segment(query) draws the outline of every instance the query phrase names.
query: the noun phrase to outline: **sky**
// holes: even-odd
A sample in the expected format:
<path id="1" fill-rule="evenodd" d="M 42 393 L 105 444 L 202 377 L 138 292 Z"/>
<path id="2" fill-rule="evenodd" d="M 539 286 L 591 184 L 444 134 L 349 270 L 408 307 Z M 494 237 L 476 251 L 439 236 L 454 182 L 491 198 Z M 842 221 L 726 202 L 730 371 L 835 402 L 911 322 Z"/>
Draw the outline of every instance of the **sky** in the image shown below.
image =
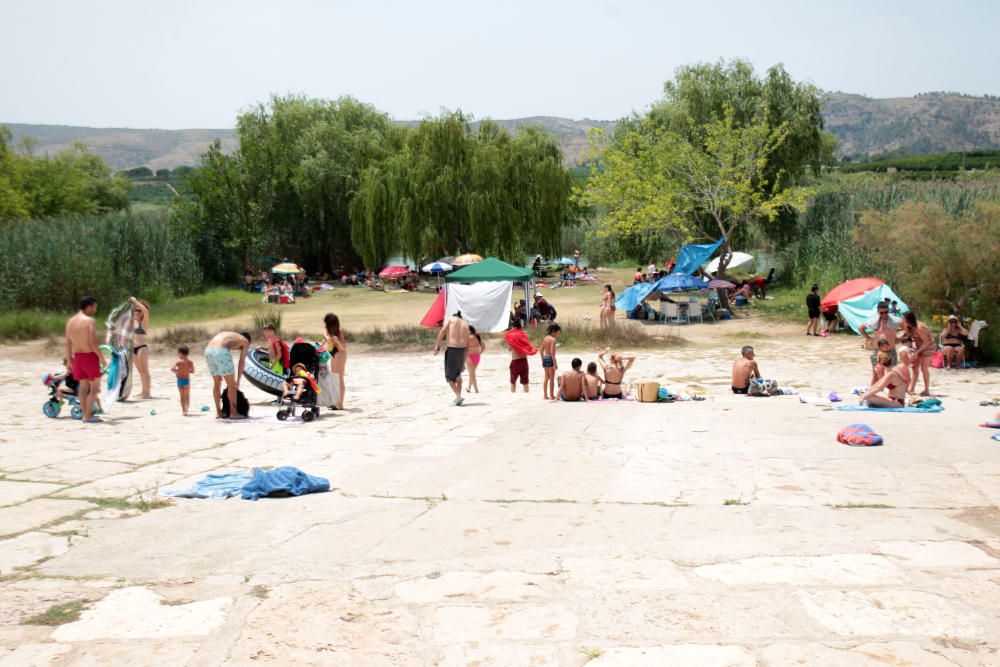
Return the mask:
<path id="1" fill-rule="evenodd" d="M 821 88 L 888 98 L 941 90 L 1000 95 L 1000 52 L 996 48 L 1000 3 L 989 0 L 789 0 L 613 1 L 609 0 L 466 2 L 444 1 L 190 0 L 0 0 L 0 122 L 171 129 L 232 127 L 240 111 L 275 94 L 297 93 L 329 99 L 348 94 L 400 119 L 415 119 L 458 108 L 476 118 L 513 118 L 541 115 L 612 120 L 649 107 L 679 65 L 745 57 L 761 72 L 780 62 L 795 79 L 809 81 Z"/>

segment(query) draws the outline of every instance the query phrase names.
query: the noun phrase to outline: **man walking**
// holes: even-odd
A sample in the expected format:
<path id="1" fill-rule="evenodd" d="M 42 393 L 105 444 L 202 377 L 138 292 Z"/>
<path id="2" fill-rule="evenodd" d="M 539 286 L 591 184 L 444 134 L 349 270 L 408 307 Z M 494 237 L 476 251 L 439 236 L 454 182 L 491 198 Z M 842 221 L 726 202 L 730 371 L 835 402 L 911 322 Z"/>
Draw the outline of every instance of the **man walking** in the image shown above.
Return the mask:
<path id="1" fill-rule="evenodd" d="M 78 397 L 83 411 L 83 423 L 101 423 L 101 419 L 93 414 L 93 407 L 100 390 L 101 367 L 105 365 L 97 338 L 95 321 L 93 317 L 97 310 L 97 299 L 91 296 L 85 296 L 81 299 L 78 313 L 68 320 L 65 331 L 67 370 L 79 383 Z"/>
<path id="2" fill-rule="evenodd" d="M 445 321 L 439 333 L 434 350 L 435 356 L 439 353 L 442 340 L 446 339 L 447 345 L 444 361 L 446 380 L 455 394 L 454 405 L 459 406 L 464 402 L 461 392 L 462 386 L 462 372 L 465 366 L 468 341 L 470 335 L 469 326 L 461 317 L 461 311 L 457 311 L 452 317 Z"/>

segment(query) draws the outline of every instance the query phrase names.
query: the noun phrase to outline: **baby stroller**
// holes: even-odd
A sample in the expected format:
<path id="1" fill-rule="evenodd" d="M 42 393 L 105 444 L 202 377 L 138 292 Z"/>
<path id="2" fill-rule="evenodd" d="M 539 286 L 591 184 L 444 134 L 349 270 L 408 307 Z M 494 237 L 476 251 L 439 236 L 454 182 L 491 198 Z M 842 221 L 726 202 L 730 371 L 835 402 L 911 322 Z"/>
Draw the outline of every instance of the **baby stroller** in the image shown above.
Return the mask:
<path id="1" fill-rule="evenodd" d="M 320 409 L 317 404 L 317 391 L 312 380 L 307 380 L 303 391 L 298 400 L 294 400 L 291 394 L 280 397 L 278 403 L 277 420 L 282 421 L 295 416 L 297 408 L 302 408 L 301 418 L 305 422 L 311 422 L 319 415 Z M 289 350 L 289 362 L 292 369 L 298 364 L 302 364 L 314 380 L 317 376 L 319 371 L 319 357 L 315 344 L 299 341 L 293 344 Z M 291 381 L 294 377 L 290 370 L 286 381 Z"/>
<path id="2" fill-rule="evenodd" d="M 63 381 L 50 374 L 46 374 L 42 379 L 43 383 L 49 390 L 49 398 L 43 405 L 43 413 L 50 418 L 57 418 L 61 410 L 62 406 L 57 391 L 59 386 Z M 83 411 L 78 399 L 74 394 L 64 394 L 64 401 L 68 403 L 71 407 L 70 415 L 73 419 L 80 420 L 83 416 Z M 95 404 L 95 414 L 100 413 L 95 402 Z"/>

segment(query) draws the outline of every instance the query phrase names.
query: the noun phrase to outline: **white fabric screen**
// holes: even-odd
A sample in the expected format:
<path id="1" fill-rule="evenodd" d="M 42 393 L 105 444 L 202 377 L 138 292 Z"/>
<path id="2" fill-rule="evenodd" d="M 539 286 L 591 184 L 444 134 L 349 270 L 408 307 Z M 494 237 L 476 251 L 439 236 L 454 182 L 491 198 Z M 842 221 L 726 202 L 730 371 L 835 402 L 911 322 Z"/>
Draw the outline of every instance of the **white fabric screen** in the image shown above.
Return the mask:
<path id="1" fill-rule="evenodd" d="M 449 283 L 447 287 L 445 319 L 454 315 L 455 311 L 461 311 L 463 319 L 482 333 L 504 331 L 508 328 L 513 282 L 478 282 L 470 284 Z"/>

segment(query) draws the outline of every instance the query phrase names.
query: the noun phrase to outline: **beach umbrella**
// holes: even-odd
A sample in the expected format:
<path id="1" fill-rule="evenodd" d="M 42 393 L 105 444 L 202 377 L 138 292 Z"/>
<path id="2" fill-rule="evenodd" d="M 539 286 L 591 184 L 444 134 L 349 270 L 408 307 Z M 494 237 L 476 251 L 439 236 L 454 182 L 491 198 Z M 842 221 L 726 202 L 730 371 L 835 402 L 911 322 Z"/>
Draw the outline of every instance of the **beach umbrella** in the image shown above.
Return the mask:
<path id="1" fill-rule="evenodd" d="M 483 259 L 480 255 L 468 253 L 470 254 L 464 254 L 457 257 L 450 263 L 455 267 L 462 267 L 474 264 L 482 261 Z"/>
<path id="2" fill-rule="evenodd" d="M 660 279 L 654 284 L 653 291 L 668 292 L 695 289 L 702 289 L 706 287 L 706 282 L 699 278 L 685 274 L 674 273 Z"/>
<path id="3" fill-rule="evenodd" d="M 272 274 L 287 275 L 298 274 L 301 270 L 299 266 L 292 262 L 283 262 L 272 267 L 271 272 Z"/>
<path id="4" fill-rule="evenodd" d="M 753 256 L 743 252 L 733 252 L 729 263 L 726 270 L 735 270 L 747 269 L 753 264 L 754 258 Z M 716 258 L 707 263 L 703 268 L 704 272 L 713 275 L 718 272 L 720 257 Z"/>
<path id="5" fill-rule="evenodd" d="M 713 279 L 707 283 L 705 287 L 709 289 L 730 289 L 735 287 L 734 283 L 721 279 Z"/>
<path id="6" fill-rule="evenodd" d="M 449 263 L 438 261 L 426 265 L 422 267 L 422 271 L 426 273 L 442 273 L 451 271 L 453 268 Z"/>
<path id="7" fill-rule="evenodd" d="M 411 270 L 403 266 L 388 266 L 379 273 L 379 277 L 386 279 L 394 280 L 409 274 Z"/>
<path id="8" fill-rule="evenodd" d="M 841 317 L 857 332 L 868 322 L 877 316 L 877 305 L 887 299 L 897 301 L 902 313 L 908 311 L 906 304 L 895 294 L 891 288 L 878 278 L 859 278 L 844 282 L 830 290 L 821 301 L 821 307 L 825 309 L 836 306 Z"/>

